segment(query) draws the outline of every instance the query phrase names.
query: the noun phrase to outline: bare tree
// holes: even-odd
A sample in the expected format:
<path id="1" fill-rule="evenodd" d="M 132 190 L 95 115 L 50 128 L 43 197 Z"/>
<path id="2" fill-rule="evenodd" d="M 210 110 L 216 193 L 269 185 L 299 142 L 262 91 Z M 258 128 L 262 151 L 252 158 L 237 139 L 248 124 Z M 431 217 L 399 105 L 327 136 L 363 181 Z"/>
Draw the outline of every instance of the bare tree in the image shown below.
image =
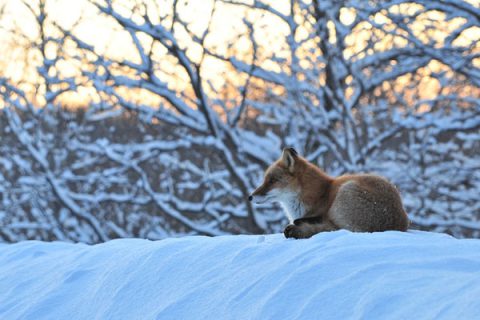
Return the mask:
<path id="1" fill-rule="evenodd" d="M 217 0 L 208 3 L 209 15 L 199 28 L 182 1 L 160 3 L 148 0 L 128 2 L 93 0 L 89 4 L 128 37 L 132 54 L 114 55 L 99 49 L 75 31 L 76 24 L 68 28 L 50 19 L 43 0 L 36 6 L 26 3 L 40 31 L 31 48 L 39 58 L 36 90 L 32 91 L 4 77 L 0 79 L 0 92 L 5 106 L 1 119 L 9 140 L 0 146 L 7 156 L 0 156 L 0 176 L 2 196 L 0 209 L 1 237 L 9 242 L 24 238 L 55 239 L 96 242 L 118 237 L 139 236 L 153 239 L 182 234 L 260 233 L 278 231 L 285 220 L 278 207 L 252 207 L 246 197 L 261 178 L 262 170 L 277 157 L 282 146 L 292 146 L 333 175 L 349 172 L 376 171 L 390 178 L 401 188 L 411 220 L 419 227 L 469 236 L 480 236 L 480 209 L 475 198 L 479 190 L 478 159 L 480 116 L 479 43 L 466 35 L 479 25 L 479 7 L 466 2 L 423 0 L 415 4 L 405 1 L 288 1 L 279 6 L 260 1 Z M 219 13 L 244 10 L 242 22 L 221 47 L 210 38 Z M 83 112 L 63 109 L 61 96 L 82 89 L 91 91 L 91 100 Z M 63 74 L 60 64 L 67 62 L 79 70 L 73 77 Z M 220 84 L 210 77 L 215 66 L 224 70 Z"/>

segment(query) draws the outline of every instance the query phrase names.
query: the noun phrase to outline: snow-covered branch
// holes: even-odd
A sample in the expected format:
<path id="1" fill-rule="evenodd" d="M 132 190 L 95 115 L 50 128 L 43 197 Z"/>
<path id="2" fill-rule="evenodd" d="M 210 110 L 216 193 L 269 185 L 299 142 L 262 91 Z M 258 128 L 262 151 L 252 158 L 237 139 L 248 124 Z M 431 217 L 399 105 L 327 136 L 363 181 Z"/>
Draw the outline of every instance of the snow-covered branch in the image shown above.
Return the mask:
<path id="1" fill-rule="evenodd" d="M 382 1 L 290 1 L 282 2 L 222 0 L 206 1 L 205 19 L 196 21 L 181 0 L 162 6 L 150 0 L 121 1 L 91 0 L 89 4 L 115 33 L 122 34 L 122 52 L 113 54 L 76 30 L 81 20 L 69 27 L 50 17 L 46 0 L 25 4 L 39 35 L 33 40 L 16 28 L 8 30 L 33 56 L 30 68 L 36 76 L 18 81 L 0 73 L 0 119 L 2 138 L 0 161 L 0 238 L 9 241 L 30 238 L 96 242 L 118 237 L 138 236 L 155 239 L 184 234 L 266 233 L 280 230 L 285 221 L 279 207 L 252 207 L 246 197 L 261 179 L 264 168 L 277 158 L 282 147 L 291 146 L 334 176 L 348 172 L 373 171 L 389 177 L 401 189 L 408 212 L 416 226 L 463 235 L 480 236 L 477 194 L 480 189 L 479 162 L 480 99 L 479 42 L 473 31 L 479 26 L 479 8 L 470 2 L 421 0 L 414 3 L 402 0 Z M 219 15 L 243 14 L 232 30 L 220 36 L 217 32 Z M 76 108 L 67 108 L 70 95 L 86 97 L 87 102 Z"/>

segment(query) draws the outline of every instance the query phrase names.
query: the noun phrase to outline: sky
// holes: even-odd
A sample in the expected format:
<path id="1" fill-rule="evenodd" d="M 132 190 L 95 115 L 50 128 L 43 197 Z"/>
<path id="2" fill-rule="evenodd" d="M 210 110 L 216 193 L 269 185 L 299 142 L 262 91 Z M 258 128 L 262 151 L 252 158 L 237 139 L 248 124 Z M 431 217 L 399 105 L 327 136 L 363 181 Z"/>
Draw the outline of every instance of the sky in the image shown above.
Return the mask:
<path id="1" fill-rule="evenodd" d="M 119 60 L 126 59 L 138 59 L 138 55 L 132 43 L 129 35 L 110 19 L 99 14 L 97 8 L 91 5 L 88 0 L 47 0 L 47 11 L 50 19 L 66 29 L 71 30 L 81 39 L 93 45 L 98 53 L 106 53 L 110 56 Z M 39 37 L 38 28 L 34 20 L 34 16 L 20 0 L 0 0 L 0 8 L 4 8 L 4 13 L 0 18 L 0 47 L 5 54 L 0 59 L 0 65 L 4 65 L 3 72 L 7 77 L 18 80 L 24 77 L 25 71 L 25 52 L 11 36 L 11 32 L 22 33 L 35 42 Z M 259 31 L 259 37 L 263 32 L 274 38 L 284 38 L 287 31 L 284 26 L 271 23 L 272 19 L 250 13 L 246 15 L 246 9 L 237 7 L 233 10 L 231 5 L 217 3 L 209 34 L 206 41 L 207 45 L 215 46 L 219 53 L 226 54 L 224 44 L 234 38 L 240 32 L 246 32 L 242 20 L 246 16 L 257 25 L 261 25 L 264 31 Z M 210 15 L 212 11 L 213 1 L 179 1 L 178 9 L 183 20 L 187 21 L 192 30 L 200 36 L 208 24 Z M 209 58 L 204 60 L 213 79 L 222 82 L 220 74 L 225 71 L 225 64 Z M 188 42 L 189 37 L 181 30 L 177 30 L 180 43 L 189 48 L 187 53 L 196 60 L 200 59 L 201 51 L 198 47 Z M 172 0 L 158 1 L 161 14 L 170 14 L 172 5 Z M 236 46 L 241 50 L 250 51 L 247 39 L 243 38 L 236 42 Z M 283 1 L 270 1 L 277 9 L 287 13 L 288 8 L 282 5 Z M 269 50 L 280 50 L 281 45 L 279 41 L 269 42 Z M 154 18 L 157 14 L 157 8 L 149 5 L 149 15 Z M 132 1 L 116 1 L 131 9 Z M 36 4 L 36 0 L 26 0 L 26 2 Z M 123 13 L 128 16 L 130 12 L 127 8 Z M 170 73 L 176 73 L 171 68 Z M 170 65 L 163 68 L 169 69 Z"/>
<path id="2" fill-rule="evenodd" d="M 84 0 L 47 0 L 47 11 L 50 18 L 65 29 L 72 29 L 78 37 L 95 46 L 97 52 L 106 53 L 117 60 L 128 59 L 138 60 L 138 56 L 128 34 L 115 23 L 99 14 L 96 8 Z M 245 8 L 217 3 L 212 20 L 211 29 L 206 41 L 207 46 L 215 49 L 217 53 L 226 54 L 229 49 L 228 43 L 246 30 L 242 19 L 246 18 L 254 23 L 257 36 L 267 56 L 272 53 L 282 57 L 282 49 L 288 29 L 284 23 L 279 23 L 276 18 L 258 13 L 247 12 Z M 0 58 L 0 64 L 4 75 L 14 80 L 24 79 L 27 62 L 32 61 L 31 56 L 25 56 L 25 50 L 10 35 L 12 31 L 23 34 L 33 41 L 38 40 L 38 32 L 32 14 L 20 0 L 0 0 L 0 8 L 3 8 L 3 14 L 0 18 L 0 48 L 4 54 Z M 190 27 L 197 35 L 201 34 L 208 24 L 214 1 L 191 1 L 179 2 L 179 11 L 182 19 L 188 22 Z M 227 69 L 226 64 L 212 58 L 205 60 L 207 78 L 218 87 L 224 83 L 223 75 Z M 354 50 L 345 52 L 347 59 L 355 51 L 361 51 L 372 34 L 371 30 L 365 28 L 347 40 Z M 184 31 L 178 30 L 178 37 L 181 44 L 188 48 L 187 53 L 195 61 L 200 60 L 201 50 L 197 45 L 192 45 Z M 155 17 L 164 14 L 168 16 L 172 1 L 157 1 L 160 13 L 154 5 L 148 6 L 149 15 L 155 24 Z M 421 34 L 434 38 L 440 43 L 446 33 L 441 30 L 426 30 L 423 22 L 412 27 Z M 240 37 L 235 40 L 233 45 L 237 51 L 247 56 L 251 53 L 251 47 L 247 37 Z M 458 41 L 467 43 L 480 40 L 480 28 L 476 27 L 467 30 Z M 272 1 L 268 3 L 284 14 L 288 14 L 289 10 L 288 1 Z M 355 13 L 348 10 L 342 10 L 341 21 L 347 23 L 355 18 Z M 167 61 L 161 66 L 166 72 L 181 77 L 179 73 Z M 125 8 L 122 13 L 128 16 L 134 0 L 124 0 L 120 2 Z M 425 18 L 432 21 L 445 19 L 440 12 L 432 12 Z M 393 42 L 386 37 L 376 45 L 388 47 Z M 460 22 L 454 19 L 449 22 L 448 28 L 456 28 Z M 379 23 L 384 23 L 387 19 L 380 13 L 375 19 Z M 436 83 L 427 79 L 425 86 L 430 89 L 435 87 Z M 177 80 L 174 86 L 183 91 L 182 85 L 185 81 Z M 439 65 L 434 63 L 430 67 L 437 71 Z M 34 0 L 26 0 L 27 3 L 38 3 Z M 243 82 L 244 78 L 238 78 L 239 83 Z M 413 5 L 407 10 L 415 10 Z M 162 55 L 162 47 L 157 50 Z M 277 66 L 271 63 L 271 69 Z M 480 59 L 476 60 L 480 67 Z M 431 92 L 436 90 L 425 90 Z"/>

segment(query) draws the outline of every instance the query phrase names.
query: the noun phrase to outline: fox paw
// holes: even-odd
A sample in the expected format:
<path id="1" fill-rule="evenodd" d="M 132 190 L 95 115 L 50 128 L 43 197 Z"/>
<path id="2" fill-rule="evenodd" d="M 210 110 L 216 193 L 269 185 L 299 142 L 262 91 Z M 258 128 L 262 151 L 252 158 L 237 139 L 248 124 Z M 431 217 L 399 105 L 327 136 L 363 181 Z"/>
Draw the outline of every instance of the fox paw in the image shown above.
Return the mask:
<path id="1" fill-rule="evenodd" d="M 284 234 L 286 238 L 297 238 L 295 239 L 301 238 L 301 234 L 300 229 L 299 227 L 293 224 L 288 224 L 284 230 Z"/>

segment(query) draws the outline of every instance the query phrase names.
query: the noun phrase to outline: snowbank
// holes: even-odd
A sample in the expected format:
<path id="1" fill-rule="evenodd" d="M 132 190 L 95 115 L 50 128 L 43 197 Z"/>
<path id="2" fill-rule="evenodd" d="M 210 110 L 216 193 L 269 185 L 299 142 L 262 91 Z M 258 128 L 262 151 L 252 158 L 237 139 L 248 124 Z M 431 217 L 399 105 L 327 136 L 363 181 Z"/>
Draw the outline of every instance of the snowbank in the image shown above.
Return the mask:
<path id="1" fill-rule="evenodd" d="M 339 231 L 320 234 L 308 240 L 286 240 L 282 235 L 256 236 L 192 237 L 155 241 L 124 239 L 93 246 L 81 244 L 29 242 L 0 246 L 0 319 L 272 319 L 385 319 L 437 319 L 441 318 L 458 319 L 477 318 L 480 313 L 480 240 L 458 240 L 446 235 L 422 232 L 358 234 Z"/>

